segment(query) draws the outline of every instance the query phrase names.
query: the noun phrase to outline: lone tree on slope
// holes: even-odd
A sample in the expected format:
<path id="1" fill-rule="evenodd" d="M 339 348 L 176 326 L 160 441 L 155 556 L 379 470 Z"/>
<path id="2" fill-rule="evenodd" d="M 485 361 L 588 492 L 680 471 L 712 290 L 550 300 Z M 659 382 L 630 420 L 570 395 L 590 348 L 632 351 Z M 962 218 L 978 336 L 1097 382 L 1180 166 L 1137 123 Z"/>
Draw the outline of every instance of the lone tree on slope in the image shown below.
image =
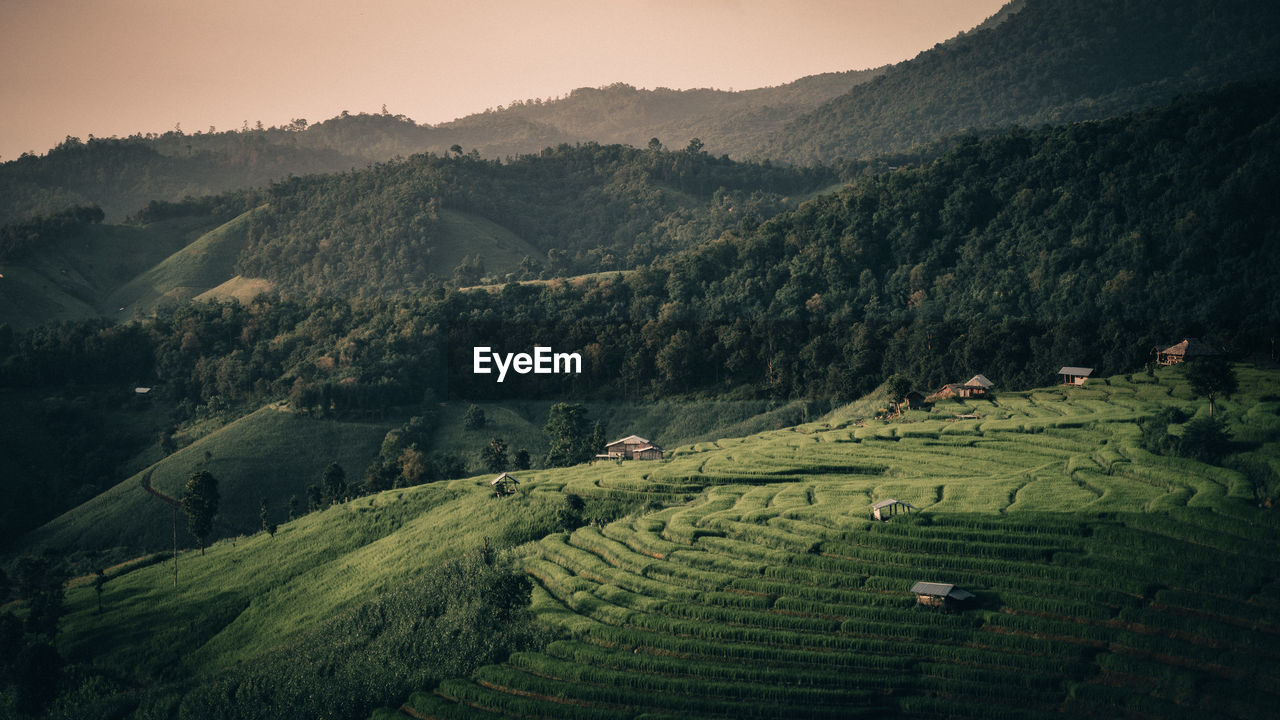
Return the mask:
<path id="1" fill-rule="evenodd" d="M 1185 374 L 1193 392 L 1198 396 L 1208 397 L 1211 418 L 1214 414 L 1214 402 L 1217 395 L 1228 397 L 1238 389 L 1238 380 L 1233 368 L 1228 362 L 1220 358 L 1205 358 L 1187 363 Z"/>
<path id="2" fill-rule="evenodd" d="M 197 471 L 191 475 L 185 487 L 181 502 L 181 509 L 188 518 L 188 529 L 198 542 L 203 557 L 208 537 L 212 531 L 213 519 L 217 513 L 220 499 L 216 478 L 207 471 Z"/>

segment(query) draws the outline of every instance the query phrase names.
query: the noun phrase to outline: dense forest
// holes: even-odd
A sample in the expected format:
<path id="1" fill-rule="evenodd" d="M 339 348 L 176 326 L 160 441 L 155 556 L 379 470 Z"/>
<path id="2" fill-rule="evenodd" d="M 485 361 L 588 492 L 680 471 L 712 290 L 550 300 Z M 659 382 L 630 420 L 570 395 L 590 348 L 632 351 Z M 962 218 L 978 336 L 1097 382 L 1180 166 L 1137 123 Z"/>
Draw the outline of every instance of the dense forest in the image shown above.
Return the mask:
<path id="1" fill-rule="evenodd" d="M 961 131 L 1101 118 L 1134 109 L 1166 102 L 1179 92 L 1210 89 L 1228 81 L 1262 77 L 1280 70 L 1280 6 L 1265 0 L 1242 0 L 1224 3 L 1207 0 L 1027 0 L 1023 7 L 996 26 L 968 34 L 919 54 L 789 124 L 758 151 L 763 156 L 803 163 L 900 151 Z"/>
<path id="2" fill-rule="evenodd" d="M 448 254 L 450 245 L 466 246 L 469 239 L 450 232 L 440 213 L 451 209 L 484 218 L 514 234 L 527 254 L 516 280 L 635 268 L 744 224 L 758 223 L 794 203 L 792 197 L 811 193 L 836 181 L 833 171 L 734 162 L 709 155 L 695 139 L 684 150 L 666 151 L 657 144 L 643 150 L 617 145 L 565 145 L 505 162 L 484 160 L 474 154 L 449 157 L 427 154 L 350 173 L 294 179 L 273 186 L 263 194 L 249 193 L 244 205 L 266 204 L 253 216 L 247 248 L 236 269 L 242 276 L 267 278 L 284 289 L 327 294 L 387 294 L 456 280 L 459 285 L 476 284 L 486 277 L 482 258 L 474 257 L 452 277 L 431 277 L 435 255 Z"/>
<path id="3" fill-rule="evenodd" d="M 249 303 L 169 305 L 141 324 L 68 323 L 20 333 L 0 331 L 0 387 L 16 388 L 151 384 L 181 407 L 179 422 L 203 407 L 251 407 L 273 398 L 290 398 L 299 409 L 342 416 L 446 400 L 604 397 L 639 400 L 676 394 L 817 399 L 829 404 L 853 400 L 896 373 L 926 390 L 982 372 L 1005 388 L 1041 385 L 1063 364 L 1084 364 L 1112 374 L 1142 369 L 1153 345 L 1187 336 L 1210 336 L 1236 353 L 1272 352 L 1280 310 L 1272 285 L 1280 259 L 1270 250 L 1280 239 L 1273 189 L 1280 180 L 1280 83 L 1241 84 L 1122 118 L 967 139 L 929 165 L 878 174 L 759 224 L 741 223 L 700 245 L 656 259 L 637 270 L 566 282 L 518 283 L 475 291 L 437 285 L 425 293 L 387 297 L 332 296 L 348 285 L 297 285 L 314 293 L 263 296 Z M 480 344 L 501 352 L 526 352 L 536 344 L 584 354 L 582 375 L 514 376 L 501 383 L 471 372 L 472 348 Z M 477 178 L 540 166 L 422 158 L 406 165 L 276 187 L 272 208 L 335 187 L 358 196 L 361 181 L 415 176 L 417 166 L 462 170 L 486 168 Z M 555 162 L 578 163 L 588 178 L 596 172 L 593 156 L 681 160 L 678 154 L 593 146 L 550 153 Z M 723 173 L 763 171 L 724 162 Z M 415 211 L 425 206 L 420 195 L 405 201 Z M 570 226 L 548 224 L 548 236 Z M 292 214 L 308 217 L 304 201 Z M 350 215 L 361 227 L 371 218 Z"/>
<path id="4" fill-rule="evenodd" d="M 1034 384 L 1062 362 L 1087 362 L 1111 372 L 1141 367 L 1154 343 L 1187 335 L 1211 335 L 1242 352 L 1268 348 L 1280 313 L 1268 279 L 1278 270 L 1271 247 L 1280 231 L 1271 192 L 1277 180 L 1280 84 L 1240 84 L 1113 120 L 1007 133 L 964 142 L 930 165 L 879 174 L 759 224 L 742 223 L 709 242 L 660 258 L 633 272 L 566 282 L 511 284 L 492 290 L 462 291 L 438 286 L 424 295 L 375 301 L 331 296 L 349 286 L 303 288 L 317 291 L 285 300 L 266 296 L 250 304 L 173 306 L 139 328 L 129 325 L 86 333 L 73 324 L 4 336 L 2 379 L 9 386 L 140 379 L 137 348 L 119 354 L 104 338 L 141 334 L 150 339 L 156 379 L 190 400 L 287 391 L 295 381 L 343 380 L 361 385 L 405 383 L 418 396 L 433 334 L 452 352 L 447 391 L 461 397 L 529 391 L 476 382 L 463 355 L 482 340 L 514 350 L 552 342 L 570 349 L 590 348 L 586 372 L 568 387 L 538 378 L 547 397 L 571 390 L 638 394 L 734 390 L 763 395 L 856 397 L 897 371 L 927 386 L 983 370 L 1008 386 Z M 360 178 L 395 177 L 394 168 L 336 180 L 354 194 Z M 270 204 L 282 207 L 295 186 L 285 184 Z M 599 148 L 599 154 L 645 154 L 628 148 Z M 565 152 L 565 162 L 589 157 L 580 149 Z M 545 234 L 564 232 L 568 225 L 547 224 Z M 424 206 L 420 197 L 405 200 L 410 209 Z"/>

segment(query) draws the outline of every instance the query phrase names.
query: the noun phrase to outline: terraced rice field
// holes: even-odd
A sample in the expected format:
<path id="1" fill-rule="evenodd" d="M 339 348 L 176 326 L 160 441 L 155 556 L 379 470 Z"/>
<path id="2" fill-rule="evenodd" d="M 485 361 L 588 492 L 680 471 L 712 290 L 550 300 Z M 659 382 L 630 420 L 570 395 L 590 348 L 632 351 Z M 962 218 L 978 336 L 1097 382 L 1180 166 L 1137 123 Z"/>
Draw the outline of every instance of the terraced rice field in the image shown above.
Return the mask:
<path id="1" fill-rule="evenodd" d="M 1280 697 L 1280 528 L 1272 514 L 1256 507 L 1244 478 L 1231 471 L 1142 452 L 1135 420 L 1170 402 L 1194 408 L 1185 391 L 1141 377 L 1137 383 L 1116 378 L 1081 389 L 1044 390 L 934 408 L 929 420 L 909 423 L 830 421 L 720 443 L 681 448 L 665 463 L 612 463 L 529 475 L 532 492 L 649 499 L 662 509 L 541 539 L 524 555 L 539 618 L 562 633 L 544 652 L 527 653 L 418 693 L 376 717 L 465 718 L 504 716 L 533 718 L 788 717 L 1235 718 L 1268 716 Z M 955 612 L 920 606 L 909 590 L 916 581 L 955 583 L 978 597 Z M 888 497 L 908 501 L 921 512 L 882 523 L 870 519 L 870 504 Z M 1261 373 L 1241 379 L 1264 385 L 1276 379 Z M 956 414 L 979 414 L 978 420 L 945 420 Z"/>

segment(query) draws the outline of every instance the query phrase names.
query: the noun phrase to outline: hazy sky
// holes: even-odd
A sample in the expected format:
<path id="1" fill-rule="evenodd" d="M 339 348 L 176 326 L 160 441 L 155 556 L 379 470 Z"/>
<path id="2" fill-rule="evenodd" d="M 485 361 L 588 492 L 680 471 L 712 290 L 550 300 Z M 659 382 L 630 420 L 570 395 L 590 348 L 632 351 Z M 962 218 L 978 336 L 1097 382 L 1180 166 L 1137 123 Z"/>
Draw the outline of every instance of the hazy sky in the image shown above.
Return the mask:
<path id="1" fill-rule="evenodd" d="M 558 96 L 578 87 L 624 82 L 641 87 L 745 89 L 783 83 L 818 72 L 868 68 L 906 59 L 990 17 L 1006 0 L 471 0 L 465 3 L 430 0 L 286 0 L 0 0 L 0 160 L 12 159 L 25 150 L 42 153 L 68 135 L 102 137 L 171 129 L 179 122 L 185 131 L 240 128 L 244 121 L 278 125 L 300 116 L 314 122 L 342 112 L 378 112 L 382 106 L 421 122 L 438 123 L 518 99 Z"/>

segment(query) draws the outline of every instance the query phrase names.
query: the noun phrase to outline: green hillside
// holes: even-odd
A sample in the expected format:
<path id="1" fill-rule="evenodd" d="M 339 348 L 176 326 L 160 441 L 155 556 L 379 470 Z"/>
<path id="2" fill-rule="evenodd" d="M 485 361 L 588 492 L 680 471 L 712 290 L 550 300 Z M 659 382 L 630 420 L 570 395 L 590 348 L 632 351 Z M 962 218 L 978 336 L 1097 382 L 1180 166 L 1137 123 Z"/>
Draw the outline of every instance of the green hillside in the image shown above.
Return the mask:
<path id="1" fill-rule="evenodd" d="M 107 299 L 108 306 L 116 305 L 116 318 L 121 319 L 149 313 L 159 302 L 189 300 L 231 279 L 236 273 L 234 267 L 247 242 L 247 233 L 253 211 L 248 211 L 202 235 L 114 291 Z"/>
<path id="2" fill-rule="evenodd" d="M 306 487 L 320 481 L 321 473 L 330 462 L 339 462 L 349 475 L 357 476 L 376 454 L 384 435 L 394 422 L 349 422 L 294 415 L 271 405 L 246 416 L 169 455 L 151 467 L 153 488 L 177 498 L 193 470 L 209 470 L 219 481 L 222 500 L 215 536 L 233 536 L 260 528 L 258 517 L 260 499 L 264 497 L 283 520 L 290 495 L 299 496 L 300 512 L 306 511 Z M 171 509 L 141 489 L 141 472 L 30 533 L 24 541 L 27 548 L 48 548 L 68 551 L 117 548 L 160 550 L 172 544 Z M 185 546 L 194 544 L 183 528 L 179 541 Z"/>
<path id="3" fill-rule="evenodd" d="M 250 534 L 260 528 L 259 501 L 264 497 L 282 520 L 291 495 L 299 498 L 299 512 L 306 512 L 307 486 L 319 483 L 323 469 L 332 461 L 343 465 L 349 483 L 356 484 L 377 454 L 387 432 L 403 423 L 404 418 L 370 421 L 325 419 L 290 412 L 285 404 L 272 404 L 209 433 L 28 534 L 19 545 L 25 551 L 55 550 L 65 552 L 113 549 L 114 553 L 164 550 L 172 544 L 169 509 L 142 489 L 142 475 L 151 471 L 153 488 L 177 498 L 192 471 L 209 470 L 219 481 L 222 502 L 214 538 Z M 590 417 L 604 421 L 617 435 L 640 433 L 661 444 L 672 445 L 753 429 L 781 427 L 804 418 L 804 410 L 798 403 L 773 409 L 767 401 L 748 402 L 670 402 L 634 405 L 588 403 Z M 538 464 L 548 451 L 543 429 L 551 402 L 480 404 L 486 415 L 485 427 L 464 431 L 462 421 L 468 403 L 441 404 L 426 453 L 459 455 L 473 473 L 482 470 L 478 452 L 494 437 L 502 439 L 513 453 L 524 448 Z M 178 541 L 184 548 L 195 543 L 183 528 Z"/>
<path id="4" fill-rule="evenodd" d="M 521 260 L 527 257 L 537 258 L 546 254 L 505 228 L 481 216 L 442 208 L 439 214 L 441 235 L 436 245 L 432 247 L 431 268 L 438 276 L 445 277 L 468 256 L 478 256 L 482 258 L 487 271 L 500 275 L 517 271 Z"/>
<path id="5" fill-rule="evenodd" d="M 1143 451 L 1139 421 L 1168 406 L 1202 414 L 1205 410 L 1174 370 L 1094 380 L 1084 388 L 1049 387 L 963 403 L 944 400 L 914 422 L 886 422 L 851 415 L 764 433 L 680 447 L 661 463 L 613 463 L 522 473 L 518 495 L 494 499 L 483 477 L 384 492 L 285 524 L 275 538 L 261 534 L 180 557 L 177 591 L 166 564 L 121 571 L 109 578 L 98 615 L 92 588 L 72 587 L 59 648 L 68 658 L 122 671 L 147 686 L 212 672 L 198 683 L 125 695 L 125 704 L 175 708 L 186 718 L 215 698 L 226 717 L 270 717 L 281 712 L 349 716 L 382 694 L 380 717 L 491 717 L 786 716 L 1113 717 L 1250 717 L 1267 711 L 1280 671 L 1272 646 L 1280 628 L 1277 588 L 1280 521 L 1256 505 L 1249 479 L 1237 471 Z M 347 663 L 364 662 L 374 643 L 336 637 L 328 617 L 361 618 L 374 595 L 410 584 L 427 569 L 486 543 L 519 547 L 519 563 L 534 581 L 532 609 L 556 638 L 549 645 L 413 691 L 394 678 L 335 707 L 313 704 L 344 697 L 342 687 L 310 690 L 346 677 Z M 1237 439 L 1233 457 L 1275 460 L 1280 450 L 1280 374 L 1240 366 L 1241 391 L 1216 410 Z M 616 522 L 560 533 L 555 514 L 567 493 L 638 508 Z M 916 581 L 952 582 L 978 596 L 965 610 L 947 613 L 917 606 L 909 590 Z M 868 519 L 869 504 L 888 497 L 910 502 L 918 511 L 883 524 Z M 324 663 L 325 682 L 306 663 Z"/>
<path id="6" fill-rule="evenodd" d="M 144 225 L 88 225 L 72 237 L 43 245 L 16 259 L 0 262 L 0 320 L 22 330 L 53 321 L 86 319 L 108 315 L 125 317 L 112 304 L 112 293 L 141 273 L 190 243 L 208 229 L 209 218 L 185 217 Z"/>

